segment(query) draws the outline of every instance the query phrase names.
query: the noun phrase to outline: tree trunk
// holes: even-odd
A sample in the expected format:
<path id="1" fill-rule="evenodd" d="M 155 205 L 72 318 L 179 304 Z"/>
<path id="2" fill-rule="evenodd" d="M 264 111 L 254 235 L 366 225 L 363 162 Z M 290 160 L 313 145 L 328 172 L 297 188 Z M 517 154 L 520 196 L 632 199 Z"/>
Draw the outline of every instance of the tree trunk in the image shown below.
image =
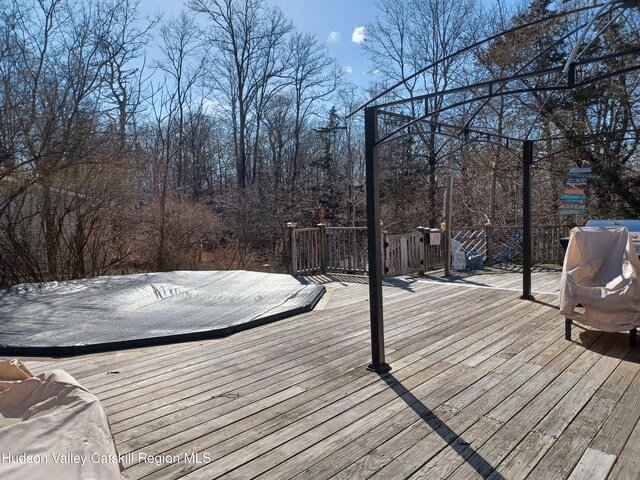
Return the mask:
<path id="1" fill-rule="evenodd" d="M 244 190 L 246 187 L 246 168 L 247 164 L 246 145 L 246 121 L 244 108 L 241 102 L 239 109 L 239 128 L 238 151 L 236 162 L 237 180 L 239 189 Z"/>
<path id="2" fill-rule="evenodd" d="M 74 241 L 75 245 L 74 252 L 75 255 L 73 276 L 76 278 L 84 278 L 86 274 L 84 258 L 85 242 L 85 237 L 83 220 L 82 216 L 78 216 L 76 223 L 76 229 L 74 237 Z"/>
<path id="3" fill-rule="evenodd" d="M 43 210 L 42 215 L 45 239 L 45 248 L 48 268 L 48 281 L 55 281 L 59 279 L 57 264 L 57 238 L 55 224 L 55 211 L 52 204 L 51 193 L 51 188 L 46 182 L 43 186 Z"/>

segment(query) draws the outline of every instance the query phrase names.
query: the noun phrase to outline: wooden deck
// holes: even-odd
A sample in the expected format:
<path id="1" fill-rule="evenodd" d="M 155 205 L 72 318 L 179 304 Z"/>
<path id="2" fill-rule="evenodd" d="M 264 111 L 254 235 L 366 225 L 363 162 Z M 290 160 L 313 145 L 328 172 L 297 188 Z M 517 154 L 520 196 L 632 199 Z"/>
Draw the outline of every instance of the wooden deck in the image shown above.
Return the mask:
<path id="1" fill-rule="evenodd" d="M 367 284 L 347 277 L 318 278 L 329 290 L 315 311 L 223 339 L 55 360 L 24 360 L 33 371 L 63 367 L 100 398 L 106 408 L 120 454 L 132 452 L 125 466 L 131 479 L 224 479 L 429 478 L 637 479 L 640 468 L 640 356 L 628 347 L 628 334 L 610 334 L 574 327 L 574 342 L 564 341 L 564 323 L 557 309 L 557 295 L 549 293 L 536 294 L 536 302 L 520 301 L 518 291 L 521 276 L 516 273 L 499 271 L 448 283 L 437 278 L 391 280 L 384 289 L 387 360 L 394 370 L 383 377 L 365 370 L 370 356 Z M 554 292 L 559 278 L 558 271 L 534 276 L 534 292 Z M 141 463 L 141 456 L 162 455 Z"/>

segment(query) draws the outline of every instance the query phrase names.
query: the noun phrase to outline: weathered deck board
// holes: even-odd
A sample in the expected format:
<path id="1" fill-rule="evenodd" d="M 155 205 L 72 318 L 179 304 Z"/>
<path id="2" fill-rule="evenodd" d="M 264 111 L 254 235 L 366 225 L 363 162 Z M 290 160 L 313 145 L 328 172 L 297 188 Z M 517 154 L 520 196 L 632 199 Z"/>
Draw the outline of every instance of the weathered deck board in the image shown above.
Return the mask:
<path id="1" fill-rule="evenodd" d="M 616 456 L 588 448 L 569 478 L 569 480 L 580 480 L 588 477 L 591 480 L 606 479 L 612 467 L 616 460 Z"/>
<path id="2" fill-rule="evenodd" d="M 588 329 L 574 336 L 574 343 L 564 340 L 562 318 L 556 309 L 559 272 L 542 268 L 532 274 L 536 302 L 519 301 L 521 275 L 508 269 L 493 269 L 448 280 L 433 276 L 385 280 L 385 335 L 391 375 L 379 376 L 364 369 L 370 358 L 368 295 L 366 279 L 339 275 L 313 277 L 329 289 L 328 297 L 316 311 L 220 339 L 59 359 L 34 359 L 25 361 L 36 372 L 52 368 L 65 368 L 101 399 L 108 413 L 120 454 L 179 455 L 181 462 L 126 462 L 128 477 L 153 479 L 276 478 L 316 479 L 389 478 L 577 478 L 597 465 L 599 478 L 637 478 L 640 430 L 640 356 L 629 348 L 626 334 L 606 334 Z M 201 463 L 185 463 L 183 454 L 199 453 Z"/>
<path id="3" fill-rule="evenodd" d="M 420 462 L 424 465 L 423 469 L 416 471 L 418 475 L 427 474 L 432 475 L 436 472 L 452 472 L 459 466 L 470 467 L 473 462 L 473 468 L 463 468 L 460 477 L 474 478 L 474 471 L 479 468 L 484 476 L 491 464 L 484 455 L 478 454 L 475 449 L 492 438 L 492 434 L 521 412 L 522 407 L 539 398 L 545 386 L 557 376 L 580 353 L 576 351 L 573 355 L 560 356 L 529 377 L 519 381 L 519 387 L 514 391 L 506 390 L 496 398 L 494 403 L 479 398 L 472 404 L 461 411 L 462 415 L 447 422 L 450 429 L 458 433 L 461 438 L 452 438 L 448 441 L 455 443 L 451 449 L 433 448 L 435 442 L 435 447 L 442 447 L 437 444 L 438 439 L 433 433 L 417 444 L 413 445 L 409 451 L 405 452 L 404 457 L 391 462 L 376 474 L 379 479 L 387 475 L 407 476 L 420 467 Z M 426 449 L 435 456 L 430 462 L 425 464 L 424 457 L 421 462 L 419 452 L 423 454 Z M 511 422 L 513 426 L 518 420 L 529 421 L 529 414 L 521 414 L 519 418 Z M 497 435 L 493 442 L 509 441 L 509 436 Z M 489 421 L 484 424 L 476 424 L 476 420 L 482 417 Z M 518 428 L 523 427 L 520 423 L 512 429 L 519 433 Z M 551 393 L 561 394 L 556 387 Z M 467 444 L 473 445 L 474 449 L 467 448 Z M 485 446 L 485 450 L 494 451 L 489 447 Z"/>
<path id="4" fill-rule="evenodd" d="M 440 351 L 436 351 L 433 355 L 438 357 L 436 358 L 441 358 L 446 357 L 447 353 L 443 353 Z M 430 357 L 424 357 L 424 355 L 423 354 L 420 358 L 423 362 L 427 360 L 424 359 Z M 244 459 L 244 454 L 239 456 L 243 461 Z M 464 338 L 464 342 L 469 342 L 469 340 Z M 279 435 L 282 435 L 282 432 L 278 432 Z M 220 452 L 218 448 L 216 453 Z M 380 386 L 379 384 L 376 388 L 377 388 L 381 387 Z M 351 401 L 346 404 L 350 405 Z M 419 360 L 417 356 L 415 360 Z M 206 442 L 206 438 L 202 440 Z M 449 339 L 449 344 L 451 341 L 451 339 Z M 432 364 L 433 362 L 434 361 L 429 362 Z M 329 413 L 333 413 L 333 409 L 332 411 Z M 297 426 L 292 427 L 295 429 L 296 427 Z M 453 338 L 455 337 L 450 337 Z M 415 364 L 414 367 L 415 369 Z M 175 445 L 175 440 L 174 443 Z"/>
<path id="5" fill-rule="evenodd" d="M 452 272 L 452 276 L 448 278 L 443 277 L 443 271 L 429 272 L 424 278 L 435 282 L 444 283 L 455 283 L 461 285 L 489 288 L 498 288 L 516 291 L 522 291 L 522 267 L 509 265 L 504 265 L 473 272 Z M 535 266 L 532 271 L 532 293 L 544 293 L 557 294 L 559 290 L 558 278 L 562 268 L 556 267 L 547 267 Z"/>
<path id="6" fill-rule="evenodd" d="M 638 478 L 638 472 L 640 472 L 640 421 L 635 426 L 624 447 L 612 469 L 608 478 L 618 480 L 630 480 Z"/>
<path id="7" fill-rule="evenodd" d="M 442 403 L 442 399 L 455 397 L 461 394 L 460 390 L 464 390 L 468 396 L 471 391 L 475 398 L 488 389 L 487 382 L 492 388 L 501 378 L 491 375 L 494 364 L 490 362 L 480 368 L 468 368 L 467 363 L 463 362 L 447 371 L 440 375 L 443 380 L 455 375 L 458 380 L 455 384 L 438 386 L 425 398 L 430 399 L 428 408 L 422 402 L 418 402 L 414 394 L 417 389 L 411 389 L 411 407 L 414 411 L 407 409 L 401 415 L 397 415 L 383 423 L 380 415 L 376 416 L 375 431 L 370 431 L 366 437 L 349 438 L 342 435 L 337 436 L 336 440 L 314 445 L 318 455 L 325 456 L 335 451 L 332 455 L 320 463 L 315 465 L 313 469 L 303 473 L 310 478 L 326 478 L 327 473 L 352 457 L 360 456 L 355 449 L 366 454 L 374 445 L 372 441 L 380 443 L 409 427 L 413 428 L 417 431 L 424 430 L 422 421 L 415 422 L 415 411 L 422 412 L 421 415 L 434 415 L 429 412 L 429 408 L 433 408 Z M 288 462 L 287 468 L 290 474 L 296 470 L 294 457 L 293 461 Z M 365 469 L 358 468 L 356 472 L 351 472 L 346 476 L 351 477 L 363 473 Z M 455 361 L 454 355 L 447 362 Z M 273 472 L 282 470 L 282 465 Z M 495 334 L 500 337 L 500 332 Z M 408 391 L 404 396 L 409 396 Z M 401 389 L 407 388 L 402 385 Z"/>
<path id="8" fill-rule="evenodd" d="M 326 343 L 325 348 L 322 353 L 326 355 L 331 354 L 334 359 L 332 362 L 337 366 L 344 362 L 339 359 L 344 356 L 349 350 L 353 351 L 355 345 L 359 346 L 361 350 L 360 355 L 366 357 L 368 344 L 368 330 L 362 330 L 358 335 L 364 340 L 358 344 L 351 342 L 342 338 L 322 342 L 317 344 L 321 346 Z M 268 364 L 261 364 L 261 372 L 256 372 L 252 376 L 259 379 L 263 376 L 265 381 L 272 382 L 279 378 L 276 376 L 282 368 L 284 375 L 291 375 L 295 373 L 295 369 L 305 366 L 305 358 L 309 358 L 310 362 L 308 369 L 313 369 L 314 364 L 319 353 L 316 350 L 315 355 L 306 355 L 306 357 L 300 357 L 289 363 L 284 370 L 281 365 L 274 369 L 268 369 Z M 429 324 L 422 320 L 422 325 L 413 327 L 412 335 L 417 335 L 421 329 Z M 348 345 L 345 352 L 337 351 L 333 352 L 337 345 L 344 344 L 346 340 Z M 246 376 L 233 382 L 241 385 L 250 383 Z M 228 384 L 225 388 L 230 391 L 234 391 L 234 394 L 244 396 L 244 392 L 235 391 Z M 403 331 L 395 333 L 397 329 L 391 329 L 390 333 L 398 335 L 406 336 L 403 325 Z M 251 390 L 258 390 L 259 381 L 252 385 Z M 222 374 L 220 374 L 217 384 L 221 383 Z M 200 391 L 199 395 L 202 395 L 203 386 L 199 386 Z M 116 417 L 111 419 L 117 421 L 119 418 L 116 413 Z M 328 363 L 324 365 L 328 368 L 332 365 Z M 143 403 L 140 407 L 147 408 Z M 342 334 L 340 335 L 348 337 L 348 335 Z M 139 416 L 135 418 L 138 420 Z"/>
<path id="9" fill-rule="evenodd" d="M 562 475 L 579 462 L 582 456 L 586 462 L 591 456 L 583 456 L 589 444 L 622 396 L 627 389 L 634 376 L 631 372 L 636 366 L 623 360 L 619 364 L 593 396 L 586 395 L 585 407 L 575 416 L 575 411 L 568 411 L 568 419 L 559 426 L 566 424 L 567 428 L 557 437 L 552 450 L 541 452 L 545 454 L 531 474 L 532 476 L 549 475 L 553 476 Z M 580 469 L 573 472 L 577 479 Z M 572 404 L 576 399 L 571 399 L 567 401 Z M 585 379 L 590 377 L 586 374 Z"/>

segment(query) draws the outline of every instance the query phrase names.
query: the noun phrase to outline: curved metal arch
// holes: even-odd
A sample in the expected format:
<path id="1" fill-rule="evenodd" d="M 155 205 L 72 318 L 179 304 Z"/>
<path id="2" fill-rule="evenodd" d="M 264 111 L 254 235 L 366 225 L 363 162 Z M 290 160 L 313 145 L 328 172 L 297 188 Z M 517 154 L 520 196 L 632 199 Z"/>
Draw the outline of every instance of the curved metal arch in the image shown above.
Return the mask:
<path id="1" fill-rule="evenodd" d="M 529 93 L 559 91 L 567 91 L 593 84 L 609 78 L 640 69 L 640 64 L 605 73 L 581 82 L 577 82 L 568 75 L 566 85 L 528 87 L 512 90 L 489 91 L 486 95 L 475 96 L 437 109 L 415 118 L 378 141 L 377 144 L 383 143 L 401 131 L 427 118 L 443 112 L 469 104 L 503 96 L 518 95 Z M 405 103 L 423 100 L 470 91 L 496 84 L 503 86 L 511 82 L 540 76 L 552 73 L 559 73 L 563 72 L 563 65 L 518 75 L 498 79 L 491 81 L 486 81 L 462 87 L 458 87 L 439 92 L 424 95 L 410 99 L 395 101 L 367 108 L 378 109 Z M 640 54 L 640 47 L 613 54 L 583 61 L 577 65 L 585 65 L 623 56 Z M 460 128 L 469 128 L 465 126 Z"/>
<path id="2" fill-rule="evenodd" d="M 618 5 L 613 9 L 620 7 L 621 8 L 627 8 L 631 6 L 627 0 L 610 0 L 605 4 L 603 5 L 590 20 L 586 26 L 582 31 L 579 38 L 575 44 L 567 59 L 563 72 L 567 73 L 579 54 L 579 50 L 584 43 L 587 34 L 599 19 L 606 14 L 610 13 L 614 9 L 606 10 L 614 5 Z"/>
<path id="3" fill-rule="evenodd" d="M 558 87 L 526 88 L 506 91 L 484 95 L 463 100 L 422 115 L 416 118 L 388 134 L 384 137 L 376 142 L 376 146 L 386 142 L 390 140 L 400 132 L 411 126 L 424 121 L 430 117 L 449 110 L 484 100 L 494 98 L 497 96 L 518 95 L 517 94 L 545 91 L 555 91 L 570 90 L 570 88 L 566 86 L 556 86 Z M 525 141 L 526 139 L 511 137 L 515 141 Z"/>
<path id="4" fill-rule="evenodd" d="M 388 94 L 408 81 L 445 62 L 487 43 L 520 30 L 539 24 L 567 16 L 576 13 L 592 10 L 608 4 L 599 3 L 593 5 L 557 12 L 547 16 L 512 28 L 485 38 L 433 62 L 409 76 L 404 78 L 395 84 L 375 96 L 370 100 L 349 113 L 345 118 L 349 118 L 359 112 L 370 106 L 372 103 Z M 613 0 L 620 3 L 623 0 Z"/>

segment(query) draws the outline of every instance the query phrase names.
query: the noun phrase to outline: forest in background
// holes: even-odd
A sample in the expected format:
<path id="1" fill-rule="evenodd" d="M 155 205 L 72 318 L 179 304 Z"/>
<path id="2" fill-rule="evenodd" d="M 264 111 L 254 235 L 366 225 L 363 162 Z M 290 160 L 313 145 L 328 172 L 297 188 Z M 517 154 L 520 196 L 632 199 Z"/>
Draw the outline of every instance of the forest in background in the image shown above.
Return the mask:
<path id="1" fill-rule="evenodd" d="M 484 10 L 473 0 L 377 0 L 375 21 L 366 26 L 364 49 L 378 75 L 366 89 L 349 83 L 321 39 L 298 31 L 281 11 L 264 0 L 187 0 L 182 14 L 164 19 L 142 16 L 135 0 L 0 0 L 0 286 L 110 274 L 183 269 L 261 269 L 284 272 L 287 258 L 287 222 L 309 225 L 362 226 L 366 224 L 363 116 L 347 114 L 390 85 L 480 39 L 558 10 L 592 3 L 584 1 L 497 2 Z M 620 136 L 614 132 L 636 130 L 640 74 L 633 72 L 576 91 L 491 99 L 479 112 L 465 104 L 435 117 L 440 122 L 461 125 L 468 119 L 494 132 L 558 138 L 537 145 L 534 173 L 534 225 L 583 223 L 584 218 L 557 216 L 568 168 L 589 164 L 597 176 L 588 187 L 588 218 L 640 218 L 640 174 L 636 136 Z M 381 151 L 381 201 L 384 226 L 390 233 L 415 231 L 416 226 L 438 226 L 442 219 L 443 194 L 448 175 L 454 175 L 454 226 L 521 224 L 521 147 L 492 143 L 467 143 L 439 135 L 438 127 L 426 125 L 385 144 Z M 538 70 L 565 60 L 578 35 L 571 31 L 589 16 L 587 11 L 546 25 L 531 27 L 457 56 L 404 83 L 381 100 L 411 97 L 517 73 L 524 67 Z M 611 16 L 606 34 L 587 38 L 586 56 L 600 56 L 639 44 L 636 8 Z M 412 116 L 441 108 L 441 96 L 397 110 Z M 145 46 L 153 42 L 162 49 L 160 58 L 144 58 Z M 600 141 L 582 141 L 584 134 L 597 134 Z M 390 120 L 381 127 L 384 132 L 398 127 Z M 610 61 L 635 63 L 637 58 L 616 58 Z"/>

